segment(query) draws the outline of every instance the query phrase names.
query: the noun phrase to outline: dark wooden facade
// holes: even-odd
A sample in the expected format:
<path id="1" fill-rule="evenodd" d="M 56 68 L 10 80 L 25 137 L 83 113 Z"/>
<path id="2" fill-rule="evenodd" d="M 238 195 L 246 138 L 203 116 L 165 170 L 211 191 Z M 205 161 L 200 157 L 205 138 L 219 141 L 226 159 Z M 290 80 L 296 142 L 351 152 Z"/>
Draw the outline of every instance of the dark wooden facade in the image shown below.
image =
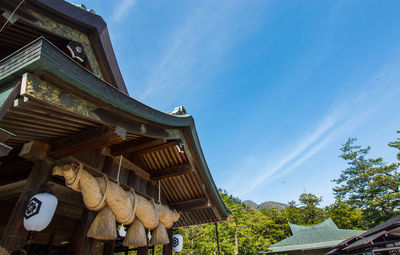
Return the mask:
<path id="1" fill-rule="evenodd" d="M 362 234 L 349 239 L 345 240 L 337 245 L 332 249 L 325 255 L 353 255 L 357 254 L 376 255 L 400 255 L 400 214 L 371 229 Z"/>
<path id="2" fill-rule="evenodd" d="M 22 215 L 28 200 L 36 193 L 49 189 L 60 201 L 50 226 L 36 235 L 30 248 L 32 255 L 36 249 L 59 249 L 59 254 L 112 254 L 119 241 L 100 242 L 85 236 L 95 214 L 84 207 L 81 194 L 66 187 L 62 179 L 51 175 L 51 169 L 57 164 L 75 162 L 84 164 L 85 169 L 95 176 L 105 174 L 116 181 L 121 157 L 122 166 L 119 177 L 120 185 L 126 189 L 132 188 L 141 195 L 158 200 L 160 190 L 161 202 L 181 212 L 180 220 L 174 224 L 173 228 L 224 220 L 227 216 L 227 210 L 218 193 L 203 155 L 192 117 L 186 114 L 182 107 L 169 114 L 159 112 L 129 97 L 113 53 L 106 26 L 101 17 L 63 1 L 57 0 L 26 1 L 11 19 L 10 15 L 19 2 L 10 1 L 0 3 L 0 24 L 10 21 L 0 35 L 0 162 L 0 222 L 1 246 L 11 251 L 22 247 L 26 242 L 27 233 L 22 226 Z M 73 58 L 74 54 L 65 48 L 69 45 L 78 45 L 84 52 L 83 59 Z M 171 246 L 165 246 L 163 254 L 171 254 Z M 138 254 L 146 252 L 142 248 Z"/>

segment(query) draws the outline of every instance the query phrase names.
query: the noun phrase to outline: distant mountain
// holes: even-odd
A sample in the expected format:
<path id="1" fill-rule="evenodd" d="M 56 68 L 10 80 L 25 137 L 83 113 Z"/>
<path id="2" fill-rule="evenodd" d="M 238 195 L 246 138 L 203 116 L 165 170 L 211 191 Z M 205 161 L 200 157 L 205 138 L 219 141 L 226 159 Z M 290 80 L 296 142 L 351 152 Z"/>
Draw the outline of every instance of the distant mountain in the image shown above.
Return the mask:
<path id="1" fill-rule="evenodd" d="M 274 208 L 283 209 L 289 206 L 283 203 L 271 201 L 266 201 L 262 203 L 257 207 L 262 208 L 269 209 Z"/>
<path id="2" fill-rule="evenodd" d="M 258 209 L 258 204 L 250 200 L 246 200 L 242 202 L 244 204 L 250 207 Z"/>
<path id="3" fill-rule="evenodd" d="M 242 203 L 250 207 L 258 209 L 262 208 L 269 209 L 274 208 L 283 209 L 287 207 L 287 205 L 283 203 L 272 201 L 266 201 L 262 203 L 259 205 L 256 203 L 250 200 L 244 200 Z"/>

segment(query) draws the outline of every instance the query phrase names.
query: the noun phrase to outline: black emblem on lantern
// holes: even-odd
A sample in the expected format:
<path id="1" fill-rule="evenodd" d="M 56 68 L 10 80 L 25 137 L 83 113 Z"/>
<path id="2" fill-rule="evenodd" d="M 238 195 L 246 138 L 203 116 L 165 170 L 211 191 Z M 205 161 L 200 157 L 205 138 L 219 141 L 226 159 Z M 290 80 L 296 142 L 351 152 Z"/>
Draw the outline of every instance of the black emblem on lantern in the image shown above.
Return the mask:
<path id="1" fill-rule="evenodd" d="M 172 240 L 172 245 L 174 248 L 178 246 L 179 244 L 179 239 L 175 237 L 173 237 Z"/>
<path id="2" fill-rule="evenodd" d="M 33 216 L 39 213 L 42 202 L 36 198 L 32 198 L 27 207 L 24 215 L 25 219 L 28 219 Z"/>

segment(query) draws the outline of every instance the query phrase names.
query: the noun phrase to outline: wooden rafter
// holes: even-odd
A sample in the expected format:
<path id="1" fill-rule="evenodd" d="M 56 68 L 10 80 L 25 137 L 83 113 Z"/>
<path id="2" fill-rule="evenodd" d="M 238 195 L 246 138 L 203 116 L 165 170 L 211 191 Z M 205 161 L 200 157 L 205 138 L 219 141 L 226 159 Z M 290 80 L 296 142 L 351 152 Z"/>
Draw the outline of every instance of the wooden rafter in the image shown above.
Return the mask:
<path id="1" fill-rule="evenodd" d="M 141 150 L 135 153 L 135 155 L 140 155 L 155 151 L 160 150 L 167 148 L 172 147 L 176 145 L 176 141 L 170 141 L 170 142 L 162 144 L 162 145 L 157 146 L 146 149 L 145 150 Z"/>
<path id="2" fill-rule="evenodd" d="M 182 164 L 184 165 L 180 165 L 156 171 L 151 173 L 150 178 L 153 180 L 159 180 L 187 174 L 193 171 L 193 169 L 191 165 L 189 164 Z"/>
<path id="3" fill-rule="evenodd" d="M 156 140 L 147 141 L 140 143 L 136 141 L 128 141 L 111 147 L 111 154 L 115 155 L 116 156 L 122 154 L 134 153 L 137 152 L 155 147 L 165 143 L 167 141 L 163 139 L 154 139 Z"/>
<path id="4" fill-rule="evenodd" d="M 172 203 L 168 204 L 168 206 L 179 211 L 193 210 L 197 209 L 206 208 L 210 207 L 210 205 L 207 198 L 203 197 L 204 198 L 198 198 L 190 200 L 183 201 L 177 202 Z"/>

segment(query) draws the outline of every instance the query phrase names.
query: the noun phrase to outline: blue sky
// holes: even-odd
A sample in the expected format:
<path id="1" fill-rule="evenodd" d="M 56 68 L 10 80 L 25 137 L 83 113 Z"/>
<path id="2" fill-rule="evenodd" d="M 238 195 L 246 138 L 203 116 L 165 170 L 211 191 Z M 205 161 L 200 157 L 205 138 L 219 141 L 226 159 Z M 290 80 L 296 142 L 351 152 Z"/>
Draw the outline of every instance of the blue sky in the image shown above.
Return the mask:
<path id="1" fill-rule="evenodd" d="M 165 1 L 113 0 L 100 1 L 88 0 L 82 2 L 103 17 L 107 23 L 119 65 L 131 96 L 161 111 L 170 112 L 175 106 L 183 105 L 194 118 L 205 155 L 217 186 L 242 199 L 250 199 L 258 203 L 267 200 L 286 202 L 297 199 L 302 192 L 311 192 L 323 197 L 323 205 L 333 203 L 332 182 L 347 165 L 338 157 L 341 145 L 350 137 L 357 137 L 360 144 L 372 146 L 371 156 L 382 156 L 388 162 L 395 160 L 395 151 L 386 145 L 397 137 L 396 131 L 400 129 L 399 107 L 400 83 L 400 0 L 377 1 L 291 1 L 256 1 Z"/>

